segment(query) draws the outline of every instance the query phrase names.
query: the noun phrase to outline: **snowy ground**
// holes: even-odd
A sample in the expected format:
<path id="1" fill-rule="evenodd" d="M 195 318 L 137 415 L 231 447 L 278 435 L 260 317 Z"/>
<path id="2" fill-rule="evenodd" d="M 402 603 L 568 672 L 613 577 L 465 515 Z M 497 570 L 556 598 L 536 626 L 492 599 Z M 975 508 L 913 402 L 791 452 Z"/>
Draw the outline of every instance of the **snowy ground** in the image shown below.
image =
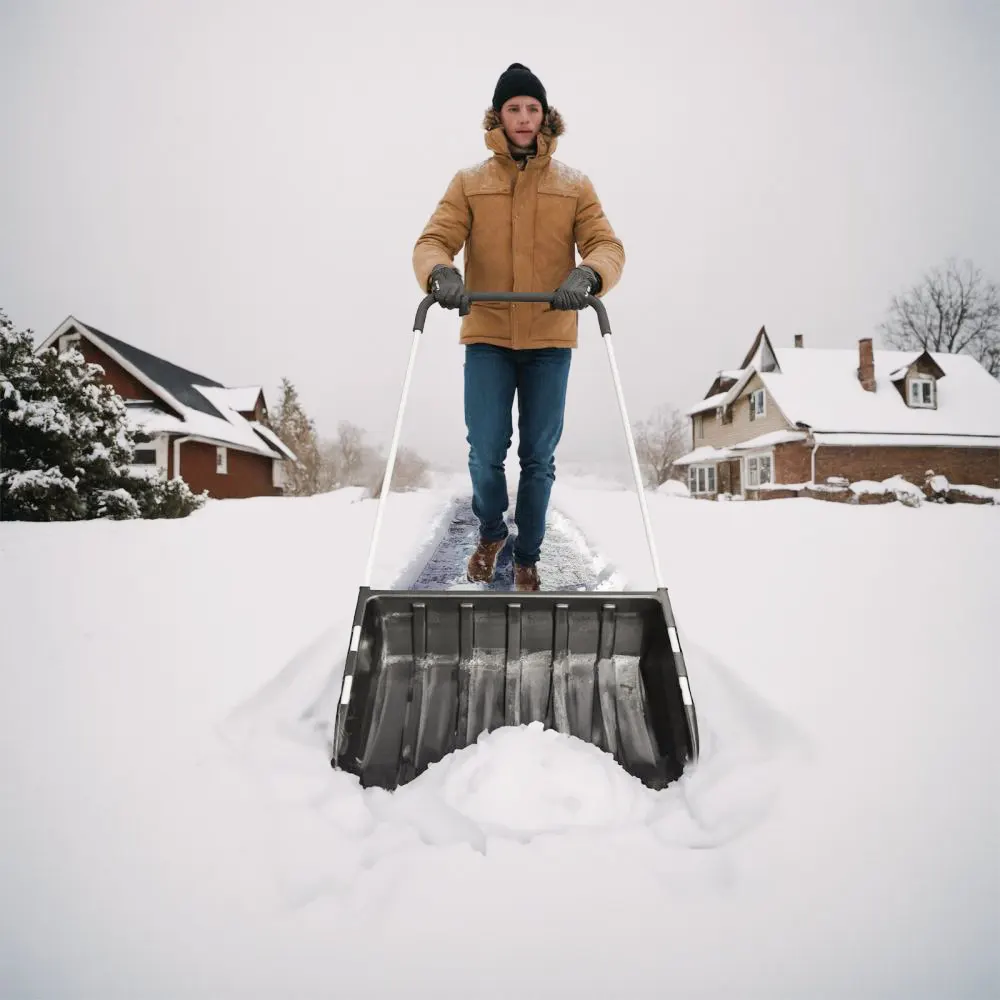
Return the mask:
<path id="1" fill-rule="evenodd" d="M 328 767 L 325 741 L 376 505 L 348 490 L 316 498 L 217 502 L 183 522 L 0 525 L 0 789 L 0 996 L 7 997 L 828 997 L 988 997 L 1000 992 L 1000 831 L 996 803 L 997 608 L 1000 604 L 1000 511 L 987 506 L 858 507 L 803 500 L 716 504 L 648 495 L 662 565 L 680 626 L 701 726 L 702 760 L 677 786 L 651 793 L 589 745 L 537 729 L 500 730 L 389 796 Z M 643 589 L 654 585 L 635 495 L 610 483 L 560 480 L 553 494 L 552 541 L 577 582 Z M 374 584 L 407 587 L 456 578 L 462 478 L 433 490 L 390 496 Z"/>

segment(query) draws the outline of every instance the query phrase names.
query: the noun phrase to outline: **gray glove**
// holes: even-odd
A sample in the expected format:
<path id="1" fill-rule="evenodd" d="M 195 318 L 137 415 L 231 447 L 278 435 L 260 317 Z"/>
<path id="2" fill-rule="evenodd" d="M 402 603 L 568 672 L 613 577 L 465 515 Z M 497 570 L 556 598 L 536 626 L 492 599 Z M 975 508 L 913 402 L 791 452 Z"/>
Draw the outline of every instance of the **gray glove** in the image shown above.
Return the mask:
<path id="1" fill-rule="evenodd" d="M 436 302 L 446 309 L 459 309 L 460 316 L 466 316 L 470 310 L 470 304 L 462 276 L 456 268 L 443 265 L 436 265 L 431 272 L 430 290 Z"/>
<path id="2" fill-rule="evenodd" d="M 560 310 L 581 309 L 587 305 L 586 298 L 600 286 L 600 280 L 595 271 L 585 265 L 573 269 L 555 292 L 551 308 Z"/>

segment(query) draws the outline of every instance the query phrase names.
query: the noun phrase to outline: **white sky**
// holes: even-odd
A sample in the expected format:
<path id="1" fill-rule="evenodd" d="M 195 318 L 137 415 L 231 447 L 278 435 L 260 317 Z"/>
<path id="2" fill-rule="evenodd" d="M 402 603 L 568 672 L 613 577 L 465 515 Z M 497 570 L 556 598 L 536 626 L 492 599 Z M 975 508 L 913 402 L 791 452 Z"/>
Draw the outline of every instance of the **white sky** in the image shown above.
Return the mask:
<path id="1" fill-rule="evenodd" d="M 509 6 L 443 2 L 108 2 L 0 2 L 0 132 L 5 144 L 0 189 L 0 307 L 40 340 L 69 315 L 230 385 L 262 383 L 273 405 L 281 376 L 290 376 L 323 434 L 349 418 L 386 443 L 391 433 L 420 292 L 410 267 L 413 243 L 455 170 L 487 157 L 480 123 L 499 73 L 515 60 L 537 72 L 568 125 L 555 156 L 590 175 L 628 255 L 622 283 L 606 298 L 630 416 L 637 422 L 664 402 L 684 408 L 703 396 L 717 369 L 736 366 L 762 323 L 780 347 L 802 332 L 807 346 L 847 346 L 874 334 L 891 297 L 950 255 L 972 258 L 990 277 L 1000 280 L 1000 3 L 760 3 L 542 2 Z M 436 462 L 462 467 L 466 454 L 456 313 L 432 309 L 417 363 L 403 441 Z M 562 460 L 623 459 L 625 448 L 606 357 L 592 313 L 581 318 L 582 345 L 573 362 Z"/>

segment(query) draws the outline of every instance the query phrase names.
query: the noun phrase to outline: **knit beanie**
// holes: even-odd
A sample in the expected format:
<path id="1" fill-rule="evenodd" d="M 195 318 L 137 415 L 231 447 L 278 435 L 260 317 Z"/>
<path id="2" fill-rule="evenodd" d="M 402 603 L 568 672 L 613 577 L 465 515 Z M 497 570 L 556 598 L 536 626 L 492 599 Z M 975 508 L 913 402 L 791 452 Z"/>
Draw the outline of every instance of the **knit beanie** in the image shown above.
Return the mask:
<path id="1" fill-rule="evenodd" d="M 513 97 L 523 95 L 533 97 L 540 101 L 543 109 L 543 114 L 547 114 L 548 108 L 545 90 L 540 80 L 525 66 L 519 63 L 513 63 L 499 77 L 493 96 L 493 107 L 498 113 L 505 102 Z"/>

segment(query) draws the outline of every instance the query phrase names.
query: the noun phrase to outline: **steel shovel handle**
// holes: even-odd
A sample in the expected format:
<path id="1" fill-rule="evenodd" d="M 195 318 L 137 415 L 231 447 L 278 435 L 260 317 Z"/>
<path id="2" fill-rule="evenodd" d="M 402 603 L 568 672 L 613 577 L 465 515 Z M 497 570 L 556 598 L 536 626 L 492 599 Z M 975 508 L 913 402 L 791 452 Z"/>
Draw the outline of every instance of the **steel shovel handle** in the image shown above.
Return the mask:
<path id="1" fill-rule="evenodd" d="M 488 292 L 467 292 L 470 302 L 515 302 L 552 303 L 555 293 Z M 588 294 L 586 301 L 596 312 L 602 336 L 610 336 L 611 330 L 605 305 L 596 297 Z M 422 333 L 429 308 L 435 301 L 433 295 L 428 294 L 421 302 L 417 310 L 413 330 Z"/>

